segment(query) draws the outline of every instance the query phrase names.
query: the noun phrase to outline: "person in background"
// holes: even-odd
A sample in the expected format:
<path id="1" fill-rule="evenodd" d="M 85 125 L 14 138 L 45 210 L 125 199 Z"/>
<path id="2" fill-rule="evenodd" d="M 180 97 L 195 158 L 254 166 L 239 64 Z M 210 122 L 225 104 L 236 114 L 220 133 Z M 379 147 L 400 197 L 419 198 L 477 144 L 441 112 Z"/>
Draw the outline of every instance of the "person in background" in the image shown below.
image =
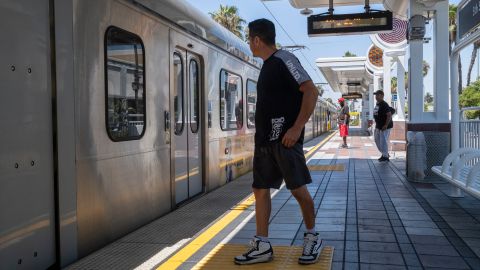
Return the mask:
<path id="1" fill-rule="evenodd" d="M 374 93 L 377 102 L 374 111 L 374 118 L 376 125 L 374 133 L 374 138 L 378 149 L 382 155 L 378 160 L 381 162 L 385 161 L 389 161 L 388 144 L 389 136 L 392 127 L 393 129 L 392 113 L 391 109 L 387 102 L 384 101 L 384 92 L 381 90 L 379 90 Z"/>
<path id="2" fill-rule="evenodd" d="M 343 97 L 338 99 L 339 105 L 340 103 L 341 108 L 339 112 L 338 122 L 339 124 L 340 135 L 343 139 L 343 143 L 340 148 L 348 148 L 347 140 L 348 132 L 348 126 L 350 119 L 349 108 L 345 101 Z"/>

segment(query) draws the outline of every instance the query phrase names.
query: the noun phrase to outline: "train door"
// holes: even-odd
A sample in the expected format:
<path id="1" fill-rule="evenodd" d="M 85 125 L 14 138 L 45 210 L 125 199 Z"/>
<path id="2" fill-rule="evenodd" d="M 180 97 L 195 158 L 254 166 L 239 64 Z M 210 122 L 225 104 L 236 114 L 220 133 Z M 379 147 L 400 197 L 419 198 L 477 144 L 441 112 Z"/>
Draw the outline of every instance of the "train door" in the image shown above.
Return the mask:
<path id="1" fill-rule="evenodd" d="M 202 60 L 200 55 L 180 47 L 175 47 L 174 51 L 172 55 L 173 59 L 173 115 L 172 152 L 174 176 L 175 204 L 182 202 L 202 192 L 204 188 L 202 174 L 202 141 L 203 143 L 201 118 L 202 107 L 201 96 L 203 83 L 204 81 Z"/>
<path id="2" fill-rule="evenodd" d="M 49 1 L 45 0 L 5 0 L 0 2 L 0 16 L 5 23 L 0 24 L 2 39 L 0 43 L 0 57 L 7 68 L 0 69 L 0 78 L 2 93 L 0 100 L 0 117 L 2 125 L 0 136 L 0 269 L 47 269 L 55 263 L 54 159 L 53 146 L 52 100 L 50 35 L 49 28 Z"/>

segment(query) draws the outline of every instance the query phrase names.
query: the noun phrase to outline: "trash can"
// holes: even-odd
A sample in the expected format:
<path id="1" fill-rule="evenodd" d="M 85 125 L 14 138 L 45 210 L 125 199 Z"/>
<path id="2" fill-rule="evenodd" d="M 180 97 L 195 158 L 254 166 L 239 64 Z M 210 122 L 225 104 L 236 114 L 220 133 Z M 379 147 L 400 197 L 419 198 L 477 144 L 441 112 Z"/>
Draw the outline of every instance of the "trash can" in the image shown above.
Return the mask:
<path id="1" fill-rule="evenodd" d="M 423 132 L 416 132 L 408 131 L 407 134 L 407 177 L 409 181 L 418 182 L 423 182 L 425 178 L 425 172 L 427 168 L 427 161 L 426 157 L 427 149 L 426 141 Z"/>

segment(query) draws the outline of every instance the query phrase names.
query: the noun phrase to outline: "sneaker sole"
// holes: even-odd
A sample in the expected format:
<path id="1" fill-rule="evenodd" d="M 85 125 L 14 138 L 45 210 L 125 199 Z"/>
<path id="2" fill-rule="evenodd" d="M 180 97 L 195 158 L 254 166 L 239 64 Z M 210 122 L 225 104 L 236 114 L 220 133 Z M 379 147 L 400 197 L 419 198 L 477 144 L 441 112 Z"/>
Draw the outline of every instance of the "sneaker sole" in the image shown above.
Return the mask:
<path id="1" fill-rule="evenodd" d="M 264 263 L 269 262 L 273 260 L 273 256 L 268 256 L 270 257 L 262 257 L 254 259 L 247 261 L 240 261 L 234 260 L 235 264 L 242 265 L 255 264 L 260 263 Z"/>
<path id="2" fill-rule="evenodd" d="M 300 259 L 298 261 L 299 264 L 304 265 L 314 264 L 317 263 L 321 255 L 321 253 L 323 249 L 323 247 L 319 249 L 318 255 L 315 260 L 309 261 L 304 261 Z"/>
<path id="3" fill-rule="evenodd" d="M 320 253 L 315 260 L 309 261 L 304 261 L 299 259 L 298 262 L 299 264 L 304 265 L 314 264 L 317 263 L 320 257 Z"/>

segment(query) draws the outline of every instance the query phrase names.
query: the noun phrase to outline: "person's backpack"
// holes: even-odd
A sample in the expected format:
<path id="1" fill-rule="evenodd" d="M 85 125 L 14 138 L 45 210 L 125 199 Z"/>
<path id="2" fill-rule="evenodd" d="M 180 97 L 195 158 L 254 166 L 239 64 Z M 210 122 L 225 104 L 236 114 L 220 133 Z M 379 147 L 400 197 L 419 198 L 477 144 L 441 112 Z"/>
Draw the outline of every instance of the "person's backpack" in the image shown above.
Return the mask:
<path id="1" fill-rule="evenodd" d="M 396 111 L 393 107 L 389 107 L 390 109 L 390 111 L 392 115 L 396 113 Z"/>

